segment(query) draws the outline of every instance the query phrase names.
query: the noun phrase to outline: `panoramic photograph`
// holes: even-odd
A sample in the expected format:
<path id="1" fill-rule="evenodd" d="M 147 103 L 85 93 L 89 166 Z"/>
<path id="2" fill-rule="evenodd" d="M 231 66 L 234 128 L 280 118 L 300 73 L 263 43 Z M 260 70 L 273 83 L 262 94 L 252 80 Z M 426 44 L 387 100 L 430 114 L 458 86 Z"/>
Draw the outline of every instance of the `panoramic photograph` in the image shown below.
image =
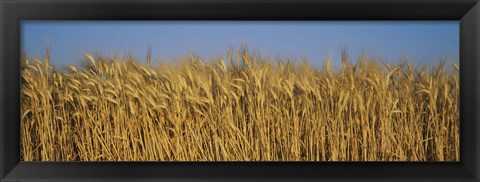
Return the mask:
<path id="1" fill-rule="evenodd" d="M 459 21 L 52 21 L 34 20 L 21 22 L 21 50 L 20 145 L 21 161 L 147 161 L 170 162 L 207 161 L 342 162 L 356 161 L 379 162 L 401 161 L 416 162 L 460 162 L 460 116 Z"/>

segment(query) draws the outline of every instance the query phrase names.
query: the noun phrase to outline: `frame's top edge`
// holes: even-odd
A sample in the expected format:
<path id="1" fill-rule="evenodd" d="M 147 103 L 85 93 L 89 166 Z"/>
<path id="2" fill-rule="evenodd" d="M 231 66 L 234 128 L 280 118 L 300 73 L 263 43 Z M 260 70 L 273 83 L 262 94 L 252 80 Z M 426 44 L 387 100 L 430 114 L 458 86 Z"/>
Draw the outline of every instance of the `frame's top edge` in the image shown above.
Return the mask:
<path id="1" fill-rule="evenodd" d="M 139 3 L 261 3 L 278 4 L 287 3 L 294 4 L 311 3 L 320 4 L 325 3 L 332 4 L 330 3 L 339 4 L 346 3 L 363 4 L 380 3 L 384 4 L 413 3 L 469 3 L 476 3 L 480 1 L 480 0 L 387 0 L 389 1 L 381 0 L 323 0 L 3 0 L 4 3 L 128 3 L 132 2 Z"/>

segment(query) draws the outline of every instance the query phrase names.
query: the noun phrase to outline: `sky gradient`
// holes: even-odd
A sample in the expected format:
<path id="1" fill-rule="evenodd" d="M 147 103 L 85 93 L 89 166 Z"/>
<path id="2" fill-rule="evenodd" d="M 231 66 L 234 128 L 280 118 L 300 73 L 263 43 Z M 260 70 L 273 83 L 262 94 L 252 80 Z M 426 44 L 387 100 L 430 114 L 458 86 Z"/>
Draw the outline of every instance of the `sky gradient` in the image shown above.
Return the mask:
<path id="1" fill-rule="evenodd" d="M 410 58 L 412 62 L 420 65 L 431 64 L 439 61 L 441 56 L 446 56 L 449 62 L 459 62 L 459 21 L 453 21 L 284 21 L 23 21 L 21 25 L 21 48 L 23 52 L 33 56 L 43 57 L 46 43 L 51 47 L 51 61 L 54 66 L 75 64 L 87 52 L 116 53 L 131 52 L 140 59 L 144 59 L 149 45 L 152 49 L 152 57 L 155 62 L 174 59 L 193 51 L 206 59 L 225 54 L 229 48 L 240 48 L 242 44 L 246 44 L 250 50 L 255 50 L 266 56 L 274 57 L 307 58 L 312 65 L 321 65 L 328 56 L 332 56 L 334 65 L 339 62 L 341 47 L 346 48 L 350 57 L 355 60 L 362 52 L 372 56 L 379 56 L 390 62 L 395 62 L 404 57 Z"/>

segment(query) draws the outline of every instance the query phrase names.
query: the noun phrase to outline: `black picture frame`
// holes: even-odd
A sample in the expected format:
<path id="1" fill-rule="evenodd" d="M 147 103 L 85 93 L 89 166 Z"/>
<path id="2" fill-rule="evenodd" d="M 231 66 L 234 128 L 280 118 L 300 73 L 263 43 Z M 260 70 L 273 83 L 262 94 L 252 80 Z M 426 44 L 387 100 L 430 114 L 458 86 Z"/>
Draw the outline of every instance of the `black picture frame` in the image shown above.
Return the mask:
<path id="1" fill-rule="evenodd" d="M 112 0 L 0 0 L 0 36 L 1 40 L 0 57 L 0 177 L 1 181 L 117 181 L 121 180 L 142 181 L 450 181 L 475 182 L 480 180 L 479 139 L 479 122 L 480 24 L 480 4 L 478 0 L 242 0 L 138 0 Z M 461 149 L 460 162 L 20 162 L 20 149 L 20 25 L 22 20 L 174 20 L 460 20 L 460 71 L 461 92 L 460 96 L 461 120 Z"/>

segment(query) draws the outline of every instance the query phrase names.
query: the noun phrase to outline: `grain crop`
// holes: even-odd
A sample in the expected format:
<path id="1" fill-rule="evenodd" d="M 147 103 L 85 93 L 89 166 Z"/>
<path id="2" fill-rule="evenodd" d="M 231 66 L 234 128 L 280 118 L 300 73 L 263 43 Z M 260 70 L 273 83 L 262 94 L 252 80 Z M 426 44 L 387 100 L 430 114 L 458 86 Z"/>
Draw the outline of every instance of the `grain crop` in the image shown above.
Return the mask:
<path id="1" fill-rule="evenodd" d="M 25 55 L 21 58 L 21 157 L 23 161 L 459 161 L 460 152 L 459 83 L 459 65 L 442 61 L 438 65 L 417 66 L 408 61 L 390 65 L 364 55 L 353 61 L 345 55 L 338 60 L 326 60 L 325 64 L 317 67 L 312 66 L 307 62 L 270 59 L 246 50 L 230 51 L 225 58 L 205 60 L 193 54 L 170 62 L 156 62 L 148 55 L 146 61 L 129 56 L 105 56 L 97 54 L 85 54 L 84 59 L 76 65 L 54 68 L 47 55 L 43 60 Z M 334 61 L 342 64 L 340 68 L 332 67 Z"/>

